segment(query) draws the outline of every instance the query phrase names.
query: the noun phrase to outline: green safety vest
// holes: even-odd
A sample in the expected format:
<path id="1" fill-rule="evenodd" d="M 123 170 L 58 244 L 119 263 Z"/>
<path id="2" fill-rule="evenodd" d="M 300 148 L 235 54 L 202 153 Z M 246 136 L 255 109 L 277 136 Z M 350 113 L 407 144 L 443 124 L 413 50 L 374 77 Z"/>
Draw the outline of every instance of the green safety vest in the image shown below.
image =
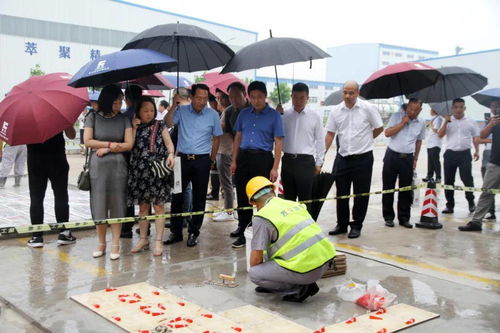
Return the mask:
<path id="1" fill-rule="evenodd" d="M 282 267 L 289 270 L 300 273 L 306 273 L 320 267 L 336 256 L 335 246 L 326 236 L 322 231 L 318 224 L 312 219 L 305 206 L 296 202 L 277 198 L 273 198 L 262 208 L 254 215 L 265 219 L 274 225 L 278 232 L 278 239 L 269 245 L 266 251 L 267 256 L 269 260 L 273 260 Z"/>

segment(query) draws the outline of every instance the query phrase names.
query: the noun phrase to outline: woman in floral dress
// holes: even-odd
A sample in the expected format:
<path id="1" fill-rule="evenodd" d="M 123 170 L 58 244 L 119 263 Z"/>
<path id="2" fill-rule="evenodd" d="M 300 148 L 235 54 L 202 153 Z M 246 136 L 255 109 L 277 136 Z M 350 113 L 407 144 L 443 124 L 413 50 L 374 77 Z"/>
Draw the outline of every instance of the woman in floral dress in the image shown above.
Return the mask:
<path id="1" fill-rule="evenodd" d="M 156 106 L 152 98 L 143 96 L 138 102 L 135 117 L 133 121 L 133 136 L 135 140 L 131 155 L 128 184 L 128 205 L 139 204 L 139 216 L 147 216 L 152 204 L 156 215 L 161 215 L 165 213 L 164 206 L 170 194 L 170 188 L 167 177 L 160 178 L 155 175 L 152 170 L 153 161 L 164 161 L 172 169 L 174 165 L 174 147 L 165 122 L 155 120 L 157 113 Z M 149 241 L 147 236 L 149 223 L 146 219 L 139 222 L 140 240 L 130 252 L 136 253 L 149 248 Z M 156 235 L 153 254 L 158 257 L 163 253 L 163 235 L 165 222 L 164 218 L 155 220 Z"/>

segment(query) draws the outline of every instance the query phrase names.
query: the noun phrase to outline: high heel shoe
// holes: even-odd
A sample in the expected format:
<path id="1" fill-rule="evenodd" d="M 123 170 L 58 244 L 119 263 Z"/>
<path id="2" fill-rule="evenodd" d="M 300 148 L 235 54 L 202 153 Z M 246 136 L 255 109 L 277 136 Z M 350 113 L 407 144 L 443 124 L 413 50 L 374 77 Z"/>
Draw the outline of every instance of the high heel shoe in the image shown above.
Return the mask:
<path id="1" fill-rule="evenodd" d="M 131 253 L 137 253 L 143 251 L 149 250 L 149 243 L 148 238 L 142 238 L 141 236 L 140 240 L 136 246 L 131 249 Z"/>
<path id="2" fill-rule="evenodd" d="M 107 243 L 101 243 L 100 242 L 99 247 L 103 249 L 99 250 L 94 250 L 92 254 L 93 258 L 97 258 L 103 256 L 105 254 L 106 244 Z"/>
<path id="3" fill-rule="evenodd" d="M 163 240 L 161 239 L 156 239 L 155 242 L 155 248 L 153 252 L 153 255 L 156 256 L 161 256 L 163 252 Z"/>
<path id="4" fill-rule="evenodd" d="M 110 254 L 110 258 L 111 260 L 115 260 L 120 258 L 120 253 L 115 253 L 111 252 Z M 111 245 L 112 249 L 114 247 L 118 247 L 118 252 L 119 250 L 119 245 Z"/>

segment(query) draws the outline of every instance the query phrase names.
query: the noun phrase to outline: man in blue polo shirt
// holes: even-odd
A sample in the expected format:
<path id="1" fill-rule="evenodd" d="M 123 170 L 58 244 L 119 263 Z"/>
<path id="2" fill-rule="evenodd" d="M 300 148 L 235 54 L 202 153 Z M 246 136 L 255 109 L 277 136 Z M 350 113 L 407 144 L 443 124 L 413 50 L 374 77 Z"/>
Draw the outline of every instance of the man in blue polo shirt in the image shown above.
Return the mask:
<path id="1" fill-rule="evenodd" d="M 191 89 L 192 101 L 190 105 L 182 105 L 177 108 L 173 117 L 174 124 L 178 126 L 177 156 L 181 156 L 182 193 L 190 181 L 192 184 L 193 211 L 204 211 L 205 207 L 209 175 L 211 164 L 215 162 L 222 132 L 218 113 L 207 106 L 209 89 L 205 84 L 194 84 Z M 189 224 L 187 246 L 192 247 L 196 245 L 204 215 L 193 215 Z M 171 233 L 165 244 L 172 244 L 183 240 L 182 227 L 182 217 L 173 217 L 171 221 Z M 171 213 L 182 213 L 183 196 L 181 192 L 172 196 Z"/>
<path id="2" fill-rule="evenodd" d="M 251 178 L 258 176 L 269 178 L 273 183 L 277 180 L 282 148 L 282 140 L 284 136 L 283 124 L 280 114 L 266 103 L 267 91 L 265 84 L 259 81 L 254 81 L 248 87 L 248 95 L 251 106 L 240 111 L 234 127 L 236 134 L 234 138 L 231 171 L 235 176 L 238 208 L 249 206 L 246 194 L 246 185 Z M 238 228 L 229 235 L 238 238 L 232 245 L 234 248 L 245 247 L 244 231 L 251 221 L 254 212 L 250 209 L 238 210 L 239 222 Z M 273 145 L 274 147 L 274 158 L 273 155 Z"/>

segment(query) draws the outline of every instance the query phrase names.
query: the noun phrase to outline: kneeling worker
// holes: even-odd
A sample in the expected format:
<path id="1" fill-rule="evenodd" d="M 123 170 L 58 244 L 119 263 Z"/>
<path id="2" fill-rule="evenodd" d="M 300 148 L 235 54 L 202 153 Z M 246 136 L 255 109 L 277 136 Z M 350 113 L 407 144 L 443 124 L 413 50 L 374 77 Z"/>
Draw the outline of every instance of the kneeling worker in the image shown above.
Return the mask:
<path id="1" fill-rule="evenodd" d="M 276 197 L 274 192 L 275 186 L 266 177 L 258 176 L 251 179 L 246 186 L 246 191 L 250 204 L 255 205 L 258 211 L 252 219 L 253 235 L 251 246 L 250 268 L 249 275 L 252 282 L 258 285 L 255 290 L 262 293 L 275 293 L 284 295 L 283 301 L 302 302 L 308 297 L 312 296 L 320 290 L 316 282 L 321 278 L 329 263 L 335 256 L 336 252 L 334 246 L 308 212 L 305 205 Z"/>

